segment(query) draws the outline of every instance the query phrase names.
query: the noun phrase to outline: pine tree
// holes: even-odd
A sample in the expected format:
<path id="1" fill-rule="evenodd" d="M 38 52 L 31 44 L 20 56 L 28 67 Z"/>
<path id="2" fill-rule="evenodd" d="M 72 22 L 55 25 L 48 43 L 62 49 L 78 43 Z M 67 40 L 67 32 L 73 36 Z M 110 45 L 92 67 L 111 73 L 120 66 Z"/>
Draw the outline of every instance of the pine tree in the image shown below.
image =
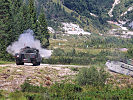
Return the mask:
<path id="1" fill-rule="evenodd" d="M 36 11 L 34 3 L 34 0 L 29 0 L 29 4 L 28 6 L 30 17 L 31 25 L 30 29 L 31 28 L 34 32 L 36 36 L 37 28 L 37 18 Z"/>
<path id="2" fill-rule="evenodd" d="M 12 0 L 11 5 L 11 10 L 13 22 L 12 21 L 13 25 L 13 30 L 14 36 L 14 40 L 17 40 L 20 34 L 21 34 L 25 31 L 23 30 L 26 30 L 32 27 L 32 24 L 30 15 L 28 7 L 28 5 L 24 4 L 26 3 L 22 1 L 24 0 Z"/>
<path id="3" fill-rule="evenodd" d="M 22 22 L 23 22 L 22 18 L 22 14 L 21 14 L 20 10 L 22 6 L 22 0 L 11 0 L 11 5 L 10 3 L 11 10 L 12 22 L 11 22 L 13 25 L 13 29 L 12 27 L 13 31 L 12 34 L 14 34 L 13 38 L 12 36 L 13 40 L 12 42 L 16 40 L 21 33 L 22 33 L 23 29 L 22 24 L 23 26 Z"/>
<path id="4" fill-rule="evenodd" d="M 44 13 L 40 13 L 38 21 L 38 33 L 37 37 L 40 41 L 42 45 L 42 47 L 44 47 L 45 49 L 45 47 L 49 46 L 49 38 L 50 36 L 48 32 L 47 25 L 45 18 L 45 14 Z"/>
<path id="5" fill-rule="evenodd" d="M 25 30 L 29 29 L 32 25 L 31 18 L 30 17 L 30 13 L 28 11 L 28 6 L 24 3 L 21 9 L 22 14 L 23 18 L 23 30 Z"/>
<path id="6" fill-rule="evenodd" d="M 0 43 L 0 58 L 3 59 L 1 58 L 5 59 L 7 55 L 5 54 L 7 54 L 6 51 L 7 46 L 9 45 L 11 41 L 11 37 L 12 27 L 11 22 L 12 22 L 10 10 L 10 4 L 9 0 L 1 0 L 0 3 L 0 40 L 1 38 Z"/>

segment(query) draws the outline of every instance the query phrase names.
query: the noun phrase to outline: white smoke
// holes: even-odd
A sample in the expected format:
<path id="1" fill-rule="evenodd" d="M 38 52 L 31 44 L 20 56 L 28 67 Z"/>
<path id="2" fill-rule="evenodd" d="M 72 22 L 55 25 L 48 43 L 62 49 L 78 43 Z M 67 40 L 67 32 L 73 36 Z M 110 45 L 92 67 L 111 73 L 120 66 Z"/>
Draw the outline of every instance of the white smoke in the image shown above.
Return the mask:
<path id="1" fill-rule="evenodd" d="M 52 50 L 47 50 L 42 48 L 41 45 L 40 41 L 34 38 L 33 34 L 35 33 L 31 30 L 30 29 L 26 30 L 23 34 L 20 35 L 18 41 L 13 42 L 10 46 L 7 47 L 7 52 L 13 55 L 15 55 L 15 54 L 20 52 L 20 48 L 21 49 L 27 46 L 28 46 L 32 48 L 35 48 L 39 50 L 41 56 L 47 58 L 51 56 L 52 52 Z"/>

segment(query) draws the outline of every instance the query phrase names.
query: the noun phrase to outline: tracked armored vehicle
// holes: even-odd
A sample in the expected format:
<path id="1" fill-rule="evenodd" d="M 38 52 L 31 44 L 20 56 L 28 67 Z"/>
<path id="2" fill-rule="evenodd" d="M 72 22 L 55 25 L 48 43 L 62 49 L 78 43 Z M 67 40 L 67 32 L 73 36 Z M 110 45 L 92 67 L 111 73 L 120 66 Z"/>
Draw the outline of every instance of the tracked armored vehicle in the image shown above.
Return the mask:
<path id="1" fill-rule="evenodd" d="M 26 47 L 24 49 L 23 47 L 20 51 L 20 53 L 17 53 L 15 54 L 16 62 L 17 65 L 24 65 L 24 63 L 33 63 L 34 66 L 39 65 L 40 65 L 40 63 L 42 59 L 39 53 L 39 50 L 34 48 Z"/>
<path id="2" fill-rule="evenodd" d="M 105 65 L 108 67 L 108 70 L 118 73 L 131 76 L 133 77 L 133 63 L 132 65 L 133 61 L 131 60 L 127 60 L 123 61 L 107 61 Z"/>

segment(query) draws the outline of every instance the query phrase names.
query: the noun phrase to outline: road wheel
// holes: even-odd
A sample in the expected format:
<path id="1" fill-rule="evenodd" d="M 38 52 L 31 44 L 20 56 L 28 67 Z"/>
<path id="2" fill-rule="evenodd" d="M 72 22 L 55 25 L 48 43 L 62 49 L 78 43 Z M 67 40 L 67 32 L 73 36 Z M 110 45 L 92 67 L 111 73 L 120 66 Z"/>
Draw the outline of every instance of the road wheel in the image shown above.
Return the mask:
<path id="1" fill-rule="evenodd" d="M 20 65 L 20 62 L 18 61 L 16 61 L 16 65 Z"/>
<path id="2" fill-rule="evenodd" d="M 16 59 L 16 64 L 18 65 L 22 64 L 21 63 L 19 59 Z"/>
<path id="3" fill-rule="evenodd" d="M 22 61 L 20 65 L 24 65 L 24 61 L 23 63 Z"/>
<path id="4" fill-rule="evenodd" d="M 23 63 L 20 59 L 16 59 L 16 64 L 19 65 L 24 65 L 24 61 Z"/>
<path id="5" fill-rule="evenodd" d="M 40 65 L 40 63 L 39 61 L 37 65 Z"/>
<path id="6" fill-rule="evenodd" d="M 33 61 L 33 66 L 37 66 L 37 62 L 35 61 Z"/>

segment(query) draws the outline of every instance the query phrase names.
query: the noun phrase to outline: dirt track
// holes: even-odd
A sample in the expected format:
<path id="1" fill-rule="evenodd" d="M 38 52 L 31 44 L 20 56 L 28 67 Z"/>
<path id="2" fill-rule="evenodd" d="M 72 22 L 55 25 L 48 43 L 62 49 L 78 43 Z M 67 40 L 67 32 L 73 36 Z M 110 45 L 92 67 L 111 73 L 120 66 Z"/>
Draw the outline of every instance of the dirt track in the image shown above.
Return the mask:
<path id="1" fill-rule="evenodd" d="M 56 65 L 42 64 L 39 66 L 32 66 L 32 64 L 19 65 L 19 66 L 15 64 L 7 64 L 5 65 L 0 65 L 0 89 L 4 90 L 13 91 L 16 89 L 20 89 L 20 85 L 24 83 L 25 80 L 29 80 L 31 84 L 38 85 L 42 84 L 44 86 L 49 86 L 55 82 L 59 82 L 63 80 L 69 80 L 70 78 L 72 79 L 73 77 L 77 72 L 71 70 L 70 68 L 73 67 L 90 67 L 88 66 L 84 66 L 68 65 Z"/>

